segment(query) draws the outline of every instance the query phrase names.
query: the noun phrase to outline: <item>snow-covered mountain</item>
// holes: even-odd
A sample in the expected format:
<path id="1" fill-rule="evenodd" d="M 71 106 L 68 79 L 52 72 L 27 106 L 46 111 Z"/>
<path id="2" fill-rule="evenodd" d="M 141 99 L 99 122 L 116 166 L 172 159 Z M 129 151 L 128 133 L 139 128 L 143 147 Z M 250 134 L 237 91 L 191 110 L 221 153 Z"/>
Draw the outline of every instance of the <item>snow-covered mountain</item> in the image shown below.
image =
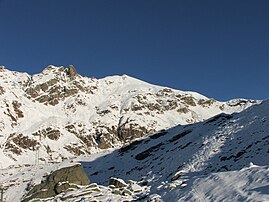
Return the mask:
<path id="1" fill-rule="evenodd" d="M 119 149 L 91 155 L 55 164 L 12 166 L 8 169 L 0 170 L 1 179 L 0 183 L 3 185 L 7 201 L 20 201 L 34 185 L 39 183 L 50 173 L 60 168 L 80 163 L 89 177 L 91 184 L 86 186 L 74 186 L 59 193 L 55 196 L 42 201 L 89 201 L 93 200 L 102 201 L 200 201 L 269 201 L 269 157 L 269 101 L 264 101 L 260 104 L 255 105 L 239 113 L 229 114 L 220 114 L 202 122 L 186 125 L 180 125 L 167 130 L 163 130 L 148 137 L 141 138 Z"/>
<path id="2" fill-rule="evenodd" d="M 67 158 L 94 153 L 99 150 L 120 146 L 137 138 L 152 134 L 157 131 L 175 126 L 179 124 L 183 125 L 202 121 L 220 113 L 229 113 L 238 112 L 258 102 L 257 101 L 240 99 L 224 102 L 219 102 L 194 92 L 187 92 L 153 85 L 125 75 L 108 77 L 101 79 L 89 78 L 79 75 L 74 67 L 70 66 L 66 68 L 62 67 L 49 66 L 40 73 L 33 75 L 8 70 L 4 67 L 0 67 L 0 158 L 1 156 L 0 167 L 16 164 L 34 163 L 38 160 L 43 162 L 60 161 Z"/>

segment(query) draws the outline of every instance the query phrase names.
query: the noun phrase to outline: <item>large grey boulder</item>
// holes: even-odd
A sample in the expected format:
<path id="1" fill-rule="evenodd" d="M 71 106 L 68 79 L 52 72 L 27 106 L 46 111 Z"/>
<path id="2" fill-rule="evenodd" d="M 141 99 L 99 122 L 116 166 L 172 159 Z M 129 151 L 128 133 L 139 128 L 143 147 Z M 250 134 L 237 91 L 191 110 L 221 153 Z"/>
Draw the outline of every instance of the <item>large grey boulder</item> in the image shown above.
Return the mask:
<path id="1" fill-rule="evenodd" d="M 89 184 L 89 180 L 81 165 L 74 165 L 76 166 L 67 167 L 57 170 L 48 176 L 47 179 L 40 184 L 33 187 L 22 201 L 25 202 L 35 198 L 47 198 L 55 196 L 60 193 L 65 191 L 70 188 L 74 188 L 73 189 L 77 187 L 76 185 L 87 185 Z"/>

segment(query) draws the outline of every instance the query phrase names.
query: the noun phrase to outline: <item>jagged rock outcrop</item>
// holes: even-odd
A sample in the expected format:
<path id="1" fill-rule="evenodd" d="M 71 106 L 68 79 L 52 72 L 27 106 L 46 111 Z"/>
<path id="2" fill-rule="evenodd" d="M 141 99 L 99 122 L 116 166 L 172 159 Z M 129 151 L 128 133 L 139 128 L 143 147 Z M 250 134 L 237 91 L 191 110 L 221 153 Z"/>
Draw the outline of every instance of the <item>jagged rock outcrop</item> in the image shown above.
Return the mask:
<path id="1" fill-rule="evenodd" d="M 74 66 L 73 65 L 69 65 L 66 69 L 66 72 L 69 77 L 73 79 L 78 75 L 76 70 Z"/>

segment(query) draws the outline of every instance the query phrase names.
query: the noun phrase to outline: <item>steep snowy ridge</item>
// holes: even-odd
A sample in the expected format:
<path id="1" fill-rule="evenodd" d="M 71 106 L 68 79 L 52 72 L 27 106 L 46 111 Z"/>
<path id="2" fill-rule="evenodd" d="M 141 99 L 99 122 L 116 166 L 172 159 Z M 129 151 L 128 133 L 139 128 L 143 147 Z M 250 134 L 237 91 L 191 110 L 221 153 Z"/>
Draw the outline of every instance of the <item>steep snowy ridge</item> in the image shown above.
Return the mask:
<path id="1" fill-rule="evenodd" d="M 175 126 L 179 124 L 183 125 L 202 121 L 220 113 L 231 113 L 241 111 L 254 104 L 258 104 L 258 101 L 240 99 L 227 102 L 219 102 L 194 92 L 186 92 L 153 85 L 125 75 L 108 77 L 101 79 L 89 78 L 79 75 L 73 66 L 63 67 L 56 67 L 51 65 L 44 69 L 41 73 L 33 75 L 11 71 L 3 67 L 0 67 L 0 155 L 3 160 L 0 166 L 3 168 L 10 165 L 28 163 L 33 164 L 37 161 L 48 162 L 57 161 L 82 155 L 87 155 L 105 149 L 118 147 L 140 137 L 152 134 L 157 131 Z"/>
<path id="2" fill-rule="evenodd" d="M 259 201 L 269 201 L 268 189 L 269 183 L 269 132 L 269 101 L 265 101 L 260 104 L 251 107 L 239 113 L 230 114 L 220 114 L 202 122 L 181 126 L 177 126 L 167 130 L 162 130 L 150 136 L 139 139 L 117 150 L 113 150 L 102 154 L 86 156 L 56 164 L 17 166 L 1 170 L 0 175 L 3 176 L 0 183 L 4 185 L 8 197 L 14 197 L 14 202 L 27 193 L 25 187 L 40 183 L 40 176 L 45 176 L 50 172 L 64 166 L 80 162 L 88 176 L 92 184 L 60 193 L 52 199 L 46 201 L 64 201 L 85 200 L 118 201 L 128 200 L 153 201 Z M 108 186 L 111 177 L 117 178 L 126 183 L 126 187 L 118 188 L 114 186 Z M 133 186 L 139 187 L 139 191 L 130 191 Z M 11 194 L 16 190 L 20 190 L 20 195 Z M 15 175 L 11 173 L 19 173 Z"/>
<path id="3" fill-rule="evenodd" d="M 118 173 L 119 177 L 126 179 L 130 172 L 125 172 L 125 166 L 130 168 L 130 165 L 140 165 L 144 172 L 134 172 L 141 175 L 136 177 L 140 178 L 147 172 L 150 178 L 161 178 L 157 180 L 167 181 L 172 174 L 178 171 L 205 174 L 213 172 L 236 170 L 241 169 L 249 165 L 250 162 L 261 166 L 268 165 L 269 161 L 268 155 L 269 147 L 268 121 L 269 101 L 266 101 L 261 104 L 254 106 L 240 113 L 231 115 L 221 114 L 203 122 L 184 126 L 178 126 L 166 131 L 163 131 L 124 147 L 104 159 L 100 159 L 100 162 L 116 167 L 110 171 L 98 170 L 104 174 L 90 176 L 92 180 L 101 183 L 106 183 L 105 180 L 114 173 Z M 90 172 L 94 173 L 99 169 L 105 169 L 95 161 L 91 167 Z M 120 161 L 124 162 L 124 169 L 121 164 L 116 163 Z M 162 173 L 157 177 L 153 176 L 160 172 Z M 157 161 L 159 166 L 155 166 Z M 180 170 L 176 168 L 180 166 Z"/>

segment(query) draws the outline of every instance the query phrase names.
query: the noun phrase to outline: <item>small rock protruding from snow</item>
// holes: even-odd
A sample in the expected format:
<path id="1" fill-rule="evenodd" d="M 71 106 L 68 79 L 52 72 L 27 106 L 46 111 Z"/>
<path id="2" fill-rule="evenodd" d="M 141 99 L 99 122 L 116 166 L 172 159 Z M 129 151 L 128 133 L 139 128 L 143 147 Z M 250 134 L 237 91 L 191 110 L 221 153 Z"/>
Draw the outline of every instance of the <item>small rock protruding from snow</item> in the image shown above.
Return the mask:
<path id="1" fill-rule="evenodd" d="M 112 178 L 114 177 L 110 178 L 109 183 L 109 185 L 113 185 L 117 188 L 127 187 L 128 185 L 128 184 L 124 182 L 124 180 L 117 178 Z"/>
<path id="2" fill-rule="evenodd" d="M 156 202 L 160 202 L 164 201 L 162 200 L 160 195 L 156 194 L 153 194 L 149 196 L 149 200 L 147 201 Z"/>
<path id="3" fill-rule="evenodd" d="M 180 171 L 176 173 L 171 179 L 171 181 L 175 181 L 179 179 L 183 174 L 182 171 Z"/>

